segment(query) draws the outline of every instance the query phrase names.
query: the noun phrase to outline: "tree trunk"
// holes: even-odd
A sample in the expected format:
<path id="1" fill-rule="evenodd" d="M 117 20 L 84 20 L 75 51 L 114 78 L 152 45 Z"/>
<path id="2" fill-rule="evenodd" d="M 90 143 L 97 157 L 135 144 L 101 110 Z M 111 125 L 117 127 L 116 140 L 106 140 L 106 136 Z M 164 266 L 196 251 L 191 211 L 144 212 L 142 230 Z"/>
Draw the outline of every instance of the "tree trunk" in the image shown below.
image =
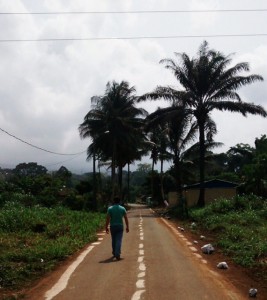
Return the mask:
<path id="1" fill-rule="evenodd" d="M 187 201 L 184 195 L 183 196 L 183 191 L 181 175 L 181 163 L 179 158 L 176 153 L 176 155 L 174 161 L 176 181 L 176 190 L 178 202 L 178 206 L 180 207 L 182 215 L 186 217 L 188 217 Z"/>
<path id="2" fill-rule="evenodd" d="M 95 151 L 94 149 L 93 158 L 93 204 L 92 202 L 93 206 L 93 210 L 97 210 L 97 188 L 96 171 L 96 156 Z"/>
<path id="3" fill-rule="evenodd" d="M 163 158 L 161 158 L 161 170 L 160 177 L 161 191 L 161 200 L 163 203 L 164 199 L 164 194 L 163 179 Z"/>
<path id="4" fill-rule="evenodd" d="M 116 142 L 117 141 L 113 140 L 113 144 L 112 159 L 111 174 L 112 172 L 111 176 L 112 180 L 112 189 L 111 200 L 113 201 L 115 194 L 115 177 L 116 173 L 115 175 L 116 158 Z"/>
<path id="5" fill-rule="evenodd" d="M 175 157 L 174 161 L 176 181 L 176 187 L 178 202 L 179 205 L 182 205 L 182 187 L 181 176 L 180 165 L 179 158 L 177 157 Z"/>
<path id="6" fill-rule="evenodd" d="M 123 201 L 122 188 L 122 169 L 123 169 L 121 165 L 118 167 L 118 180 L 119 194 L 121 201 Z"/>
<path id="7" fill-rule="evenodd" d="M 200 181 L 199 179 L 200 187 L 199 197 L 198 201 L 197 206 L 202 207 L 206 206 L 205 205 L 205 186 L 204 188 L 205 180 L 205 135 L 204 122 L 203 124 L 199 124 L 199 148 L 200 154 L 199 159 L 200 157 L 199 165 Z"/>
<path id="8" fill-rule="evenodd" d="M 130 200 L 130 165 L 128 162 L 128 166 L 127 179 L 127 192 L 128 196 L 127 199 L 128 197 L 127 201 L 129 204 Z"/>
<path id="9" fill-rule="evenodd" d="M 153 159 L 152 160 L 152 165 L 151 180 L 151 195 L 153 201 L 154 193 L 154 165 L 155 163 Z"/>

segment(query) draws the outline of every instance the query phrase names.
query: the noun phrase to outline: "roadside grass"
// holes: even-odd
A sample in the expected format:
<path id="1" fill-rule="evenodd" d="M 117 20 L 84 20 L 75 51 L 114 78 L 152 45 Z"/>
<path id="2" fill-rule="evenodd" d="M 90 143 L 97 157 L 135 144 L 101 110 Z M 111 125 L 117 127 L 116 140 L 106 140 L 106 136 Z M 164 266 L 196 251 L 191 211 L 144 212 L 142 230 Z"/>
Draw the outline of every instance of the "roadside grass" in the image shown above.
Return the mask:
<path id="1" fill-rule="evenodd" d="M 211 233 L 215 238 L 215 245 L 221 248 L 223 253 L 232 258 L 234 262 L 244 267 L 256 270 L 267 283 L 267 200 L 256 196 L 252 195 L 250 196 L 237 196 L 232 199 L 220 199 L 201 209 L 195 208 L 189 211 L 190 217 L 197 225 L 197 231 L 205 230 Z"/>
<path id="2" fill-rule="evenodd" d="M 37 207 L 28 208 L 18 203 L 12 202 L 8 202 L 0 210 L 0 288 L 4 290 L 16 290 L 26 287 L 52 269 L 61 261 L 65 260 L 69 256 L 85 246 L 88 243 L 97 240 L 97 231 L 104 226 L 104 214 L 88 212 L 74 211 L 61 207 L 51 208 Z"/>

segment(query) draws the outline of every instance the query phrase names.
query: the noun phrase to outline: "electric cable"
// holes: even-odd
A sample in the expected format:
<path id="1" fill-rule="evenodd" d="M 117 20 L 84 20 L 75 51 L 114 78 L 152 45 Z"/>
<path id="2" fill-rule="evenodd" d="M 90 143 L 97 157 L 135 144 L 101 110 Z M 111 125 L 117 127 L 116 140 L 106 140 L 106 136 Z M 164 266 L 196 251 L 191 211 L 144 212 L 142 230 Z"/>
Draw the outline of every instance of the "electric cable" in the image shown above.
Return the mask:
<path id="1" fill-rule="evenodd" d="M 82 14 L 147 14 L 178 13 L 206 13 L 223 12 L 221 13 L 228 12 L 266 12 L 267 10 L 266 8 L 259 9 L 257 8 L 255 9 L 221 9 L 199 10 L 147 10 L 125 11 L 65 11 L 59 12 L 61 11 L 49 12 L 0 12 L 0 15 L 61 15 Z"/>
<path id="2" fill-rule="evenodd" d="M 83 151 L 82 153 L 78 154 L 78 155 L 66 160 L 54 163 L 52 163 L 44 164 L 45 167 L 49 167 L 60 164 L 71 161 L 75 159 L 80 156 L 80 155 L 84 153 Z"/>
<path id="3" fill-rule="evenodd" d="M 5 130 L 1 128 L 0 129 L 1 131 L 10 136 L 30 146 L 43 151 L 46 152 L 53 154 L 65 156 L 73 156 L 81 154 L 86 152 L 88 150 L 81 151 L 83 152 L 74 153 L 70 153 L 68 154 L 64 153 L 60 153 L 48 150 L 45 149 L 34 145 L 28 142 L 23 140 L 24 139 L 19 138 L 12 134 L 11 134 Z"/>
<path id="4" fill-rule="evenodd" d="M 75 41 L 94 41 L 115 40 L 129 40 L 150 39 L 170 39 L 191 38 L 212 38 L 233 37 L 254 37 L 267 36 L 267 33 L 252 33 L 250 34 L 227 34 L 197 35 L 187 35 L 165 36 L 147 36 L 125 37 L 102 37 L 96 38 L 98 37 L 86 38 L 51 38 L 29 39 L 0 39 L 0 43 L 26 42 L 54 42 Z"/>

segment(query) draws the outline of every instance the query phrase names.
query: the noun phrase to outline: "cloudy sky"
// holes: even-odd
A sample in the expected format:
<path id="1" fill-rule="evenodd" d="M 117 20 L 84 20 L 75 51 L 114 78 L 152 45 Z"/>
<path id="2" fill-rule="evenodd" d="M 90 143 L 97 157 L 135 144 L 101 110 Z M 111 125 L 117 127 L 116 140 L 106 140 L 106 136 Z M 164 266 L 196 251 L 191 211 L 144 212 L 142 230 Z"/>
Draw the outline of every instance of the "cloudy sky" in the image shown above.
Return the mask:
<path id="1" fill-rule="evenodd" d="M 12 168 L 22 162 L 36 162 L 52 170 L 57 170 L 62 164 L 75 173 L 91 171 L 91 162 L 86 162 L 86 149 L 90 141 L 80 139 L 78 129 L 79 125 L 90 108 L 90 98 L 95 95 L 103 95 L 107 81 L 127 81 L 137 89 L 137 95 L 151 91 L 158 85 L 169 85 L 179 87 L 172 74 L 158 63 L 162 58 L 174 58 L 174 52 L 184 52 L 194 57 L 203 40 L 207 40 L 211 48 L 218 50 L 226 54 L 234 53 L 233 62 L 249 62 L 252 73 L 263 75 L 265 81 L 238 90 L 243 100 L 261 105 L 267 109 L 267 32 L 266 28 L 267 10 L 266 0 L 226 0 L 222 1 L 210 0 L 112 0 L 91 1 L 81 0 L 40 0 L 0 0 L 0 89 L 0 143 L 1 147 L 0 168 Z M 238 143 L 247 143 L 254 147 L 254 139 L 266 133 L 267 119 L 253 116 L 245 117 L 225 112 L 212 114 L 219 130 L 215 140 L 225 144 L 219 151 L 223 152 Z M 139 104 L 150 112 L 164 103 L 152 102 Z M 37 149 L 21 141 L 52 152 L 64 154 L 84 153 L 72 156 L 55 154 Z M 150 13 L 91 13 L 94 12 L 135 12 L 150 11 Z M 76 14 L 55 14 L 58 12 L 76 12 Z"/>

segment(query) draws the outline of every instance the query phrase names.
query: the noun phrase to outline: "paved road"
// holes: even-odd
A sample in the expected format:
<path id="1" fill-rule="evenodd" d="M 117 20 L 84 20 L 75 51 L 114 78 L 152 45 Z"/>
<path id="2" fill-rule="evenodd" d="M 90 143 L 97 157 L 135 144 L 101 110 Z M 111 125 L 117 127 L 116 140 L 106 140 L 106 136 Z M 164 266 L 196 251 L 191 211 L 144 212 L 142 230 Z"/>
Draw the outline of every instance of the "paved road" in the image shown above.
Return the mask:
<path id="1" fill-rule="evenodd" d="M 205 263 L 205 257 L 190 244 L 176 228 L 172 227 L 163 219 L 155 217 L 153 211 L 143 206 L 136 206 L 128 212 L 130 227 L 130 232 L 124 235 L 122 250 L 122 258 L 119 262 L 112 258 L 110 236 L 103 233 L 99 233 L 99 242 L 91 245 L 67 268 L 58 281 L 50 284 L 42 296 L 38 295 L 38 299 L 55 300 L 131 300 L 198 300 L 207 299 L 212 300 L 243 299 L 229 282 L 224 282 L 219 273 L 211 272 Z"/>

